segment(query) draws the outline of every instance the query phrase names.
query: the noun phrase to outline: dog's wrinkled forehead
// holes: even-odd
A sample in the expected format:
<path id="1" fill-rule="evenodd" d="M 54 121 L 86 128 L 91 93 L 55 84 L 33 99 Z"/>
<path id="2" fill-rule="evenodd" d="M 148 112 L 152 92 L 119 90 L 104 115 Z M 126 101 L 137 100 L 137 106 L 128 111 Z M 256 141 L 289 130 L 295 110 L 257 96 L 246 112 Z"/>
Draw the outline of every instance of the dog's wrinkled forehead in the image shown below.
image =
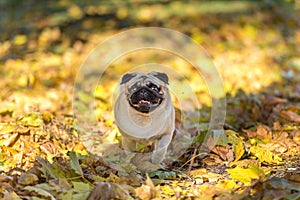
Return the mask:
<path id="1" fill-rule="evenodd" d="M 161 83 L 168 84 L 169 80 L 168 76 L 164 73 L 158 72 L 151 72 L 147 74 L 137 73 L 139 72 L 135 72 L 131 73 L 127 73 L 124 75 L 123 76 L 120 83 L 121 85 L 127 83 L 131 81 L 141 80 L 144 81 L 148 79 L 156 80 Z"/>

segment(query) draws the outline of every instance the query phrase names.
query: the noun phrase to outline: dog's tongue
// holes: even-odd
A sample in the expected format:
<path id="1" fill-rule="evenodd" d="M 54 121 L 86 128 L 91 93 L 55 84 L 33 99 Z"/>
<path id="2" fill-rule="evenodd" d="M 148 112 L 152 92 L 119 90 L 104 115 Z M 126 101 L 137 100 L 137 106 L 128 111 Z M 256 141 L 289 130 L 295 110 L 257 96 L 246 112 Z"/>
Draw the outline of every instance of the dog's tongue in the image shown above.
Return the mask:
<path id="1" fill-rule="evenodd" d="M 139 103 L 146 104 L 150 104 L 150 101 L 142 100 L 140 100 Z"/>

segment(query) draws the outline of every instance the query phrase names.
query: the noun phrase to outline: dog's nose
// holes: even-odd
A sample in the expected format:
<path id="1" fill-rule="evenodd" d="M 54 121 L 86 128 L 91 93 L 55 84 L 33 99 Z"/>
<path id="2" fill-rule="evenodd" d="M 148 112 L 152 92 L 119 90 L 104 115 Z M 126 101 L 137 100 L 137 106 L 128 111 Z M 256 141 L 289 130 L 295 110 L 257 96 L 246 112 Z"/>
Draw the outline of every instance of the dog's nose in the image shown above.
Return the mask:
<path id="1" fill-rule="evenodd" d="M 147 95 L 147 91 L 145 89 L 141 89 L 143 90 L 140 90 L 139 94 L 140 92 L 140 96 L 141 95 L 144 97 L 148 96 Z"/>

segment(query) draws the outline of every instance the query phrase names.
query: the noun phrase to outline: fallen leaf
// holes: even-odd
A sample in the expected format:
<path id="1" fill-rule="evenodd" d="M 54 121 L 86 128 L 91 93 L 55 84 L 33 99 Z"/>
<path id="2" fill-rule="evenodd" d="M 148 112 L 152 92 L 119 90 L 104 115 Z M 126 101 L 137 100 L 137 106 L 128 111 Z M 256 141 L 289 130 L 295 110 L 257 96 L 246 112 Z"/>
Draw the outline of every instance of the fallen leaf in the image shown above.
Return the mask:
<path id="1" fill-rule="evenodd" d="M 160 189 L 163 194 L 168 195 L 174 195 L 175 194 L 173 189 L 168 185 L 163 185 L 165 186 L 161 186 Z"/>
<path id="2" fill-rule="evenodd" d="M 51 142 L 47 142 L 45 143 L 40 145 L 40 147 L 39 147 L 41 151 L 47 154 L 57 155 L 58 154 L 58 150 L 55 145 Z"/>
<path id="3" fill-rule="evenodd" d="M 22 124 L 26 126 L 30 126 L 37 127 L 42 125 L 43 123 L 43 119 L 41 114 L 36 112 L 34 112 L 27 115 L 23 116 L 18 120 L 22 123 Z"/>
<path id="4" fill-rule="evenodd" d="M 9 147 L 7 146 L 12 146 L 16 141 L 19 135 L 19 133 L 14 133 L 14 134 L 9 137 L 10 138 L 5 139 L 2 143 L 3 145 Z"/>
<path id="5" fill-rule="evenodd" d="M 264 105 L 268 106 L 272 106 L 278 104 L 282 104 L 287 102 L 287 99 L 285 99 L 277 97 L 270 95 L 268 95 L 264 98 L 263 103 Z"/>
<path id="6" fill-rule="evenodd" d="M 82 182 L 72 181 L 72 184 L 74 188 L 74 191 L 78 193 L 90 191 L 91 187 L 90 184 Z"/>
<path id="7" fill-rule="evenodd" d="M 16 35 L 14 39 L 14 44 L 19 45 L 24 45 L 27 41 L 28 39 L 26 35 Z"/>
<path id="8" fill-rule="evenodd" d="M 252 165 L 248 167 L 250 168 L 243 168 L 239 167 L 239 166 L 233 169 L 229 169 L 227 170 L 229 173 L 231 178 L 235 180 L 237 180 L 241 182 L 247 186 L 250 186 L 253 179 L 264 179 L 265 175 L 263 170 L 260 168 L 254 165 Z"/>
<path id="9" fill-rule="evenodd" d="M 248 130 L 242 130 L 247 133 L 248 138 L 252 138 L 265 139 L 272 139 L 272 133 L 271 128 L 268 127 L 268 126 L 260 124 L 257 128 L 256 131 Z"/>
<path id="10" fill-rule="evenodd" d="M 18 183 L 25 186 L 28 185 L 32 185 L 36 183 L 37 183 L 38 179 L 38 177 L 34 174 L 28 173 L 24 173 L 19 177 L 18 182 Z"/>
<path id="11" fill-rule="evenodd" d="M 219 155 L 222 160 L 231 162 L 232 161 L 234 160 L 233 153 L 233 152 L 229 145 L 225 146 L 215 146 L 212 150 L 215 154 Z"/>
<path id="12" fill-rule="evenodd" d="M 68 152 L 68 155 L 70 159 L 70 165 L 75 172 L 79 175 L 83 176 L 83 172 L 78 160 L 78 158 L 75 152 L 71 151 L 72 152 Z"/>
<path id="13" fill-rule="evenodd" d="M 293 122 L 300 123 L 300 115 L 295 112 L 291 110 L 284 111 L 284 110 L 280 112 L 280 115 L 288 120 Z"/>
<path id="14" fill-rule="evenodd" d="M 202 162 L 209 166 L 215 166 L 224 165 L 224 161 L 222 161 L 218 155 L 210 154 L 209 155 L 202 159 Z"/>
<path id="15" fill-rule="evenodd" d="M 146 181 L 146 185 L 143 184 L 143 185 L 135 189 L 136 196 L 140 198 L 141 199 L 146 200 L 150 200 L 156 197 L 156 190 L 154 185 L 148 175 L 147 173 L 146 177 L 147 175 Z"/>
<path id="16" fill-rule="evenodd" d="M 232 130 L 226 130 L 225 133 L 226 134 L 228 139 L 228 143 L 233 144 L 237 144 L 240 139 L 238 136 L 240 134 Z"/>
<path id="17" fill-rule="evenodd" d="M 51 165 L 48 161 L 44 159 L 39 156 L 38 156 L 37 160 L 42 166 L 41 165 L 40 169 L 43 173 L 44 178 L 45 177 L 48 177 L 49 174 L 52 178 L 66 178 L 65 176 L 65 172 L 58 166 L 54 163 Z"/>
<path id="18" fill-rule="evenodd" d="M 15 192 L 11 192 L 9 193 L 4 193 L 3 199 L 6 200 L 21 200 L 21 199 Z"/>
<path id="19" fill-rule="evenodd" d="M 258 158 L 260 162 L 268 164 L 282 164 L 282 158 L 277 155 L 276 154 L 272 152 L 268 149 L 258 146 L 251 146 L 250 151 L 254 156 Z"/>
<path id="20" fill-rule="evenodd" d="M 175 179 L 176 177 L 176 172 L 169 171 L 165 171 L 157 170 L 156 171 L 152 171 L 148 173 L 150 178 L 154 177 L 158 177 L 157 178 L 166 180 L 167 179 Z"/>
<path id="21" fill-rule="evenodd" d="M 231 191 L 234 189 L 238 188 L 239 187 L 235 181 L 234 180 L 230 180 L 224 179 L 225 180 L 220 180 L 216 186 L 217 187 L 219 187 L 221 189 L 227 189 Z"/>
<path id="22" fill-rule="evenodd" d="M 46 111 L 44 112 L 43 112 L 42 116 L 43 114 L 43 119 L 45 123 L 49 123 L 54 117 L 52 113 Z"/>
<path id="23" fill-rule="evenodd" d="M 25 190 L 32 191 L 36 192 L 42 196 L 47 198 L 48 199 L 54 200 L 56 199 L 50 192 L 46 190 L 42 187 L 39 186 L 42 185 L 41 183 L 40 185 L 30 186 L 28 186 L 24 187 Z"/>
<path id="24" fill-rule="evenodd" d="M 199 169 L 193 170 L 187 173 L 190 175 L 194 175 L 192 176 L 207 174 L 207 169 L 203 168 Z"/>
<path id="25" fill-rule="evenodd" d="M 262 165 L 259 162 L 259 161 L 251 159 L 243 159 L 241 160 L 240 160 L 233 162 L 230 163 L 230 167 L 237 166 L 244 168 L 249 168 L 249 166 L 254 165 L 259 167 Z"/>
<path id="26" fill-rule="evenodd" d="M 235 158 L 234 162 L 239 161 L 237 160 L 241 159 L 245 152 L 243 145 L 243 142 L 241 141 L 239 141 L 237 145 L 234 145 L 234 150 Z"/>

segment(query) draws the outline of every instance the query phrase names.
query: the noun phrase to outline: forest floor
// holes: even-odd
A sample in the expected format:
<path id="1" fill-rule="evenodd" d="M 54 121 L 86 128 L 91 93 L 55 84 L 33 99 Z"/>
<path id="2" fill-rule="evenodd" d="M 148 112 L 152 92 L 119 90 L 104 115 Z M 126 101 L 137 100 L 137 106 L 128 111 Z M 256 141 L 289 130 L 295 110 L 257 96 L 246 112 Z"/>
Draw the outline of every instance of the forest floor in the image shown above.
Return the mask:
<path id="1" fill-rule="evenodd" d="M 300 199 L 300 43 L 299 4 L 285 3 L 281 1 L 205 1 L 201 2 L 191 1 L 152 1 L 148 3 L 137 1 L 114 1 L 105 3 L 96 1 L 40 1 L 27 0 L 23 1 L 1 1 L 0 30 L 0 140 L 0 199 L 87 199 L 94 199 Z M 192 144 L 176 162 L 170 163 L 164 168 L 146 173 L 134 168 L 128 171 L 123 171 L 105 159 L 90 152 L 80 139 L 72 109 L 72 93 L 75 79 L 81 65 L 92 50 L 103 41 L 113 35 L 132 28 L 146 26 L 155 26 L 173 29 L 185 34 L 204 47 L 221 75 L 226 93 L 227 111 L 224 127 L 228 142 L 219 143 L 204 157 L 200 157 L 196 143 Z M 179 58 L 167 56 L 158 57 L 142 52 L 114 62 L 106 72 L 105 84 L 99 85 L 95 94 L 98 104 L 96 111 L 99 122 L 100 131 L 107 137 L 105 141 L 119 143 L 120 137 L 112 116 L 112 106 L 109 100 L 112 96 L 119 77 L 134 63 L 142 64 L 145 60 L 154 59 L 179 71 L 184 69 L 184 75 L 190 82 L 191 87 L 197 96 L 200 106 L 201 118 L 196 120 L 198 125 L 210 123 L 211 99 L 204 83 L 198 80 L 194 71 Z"/>

